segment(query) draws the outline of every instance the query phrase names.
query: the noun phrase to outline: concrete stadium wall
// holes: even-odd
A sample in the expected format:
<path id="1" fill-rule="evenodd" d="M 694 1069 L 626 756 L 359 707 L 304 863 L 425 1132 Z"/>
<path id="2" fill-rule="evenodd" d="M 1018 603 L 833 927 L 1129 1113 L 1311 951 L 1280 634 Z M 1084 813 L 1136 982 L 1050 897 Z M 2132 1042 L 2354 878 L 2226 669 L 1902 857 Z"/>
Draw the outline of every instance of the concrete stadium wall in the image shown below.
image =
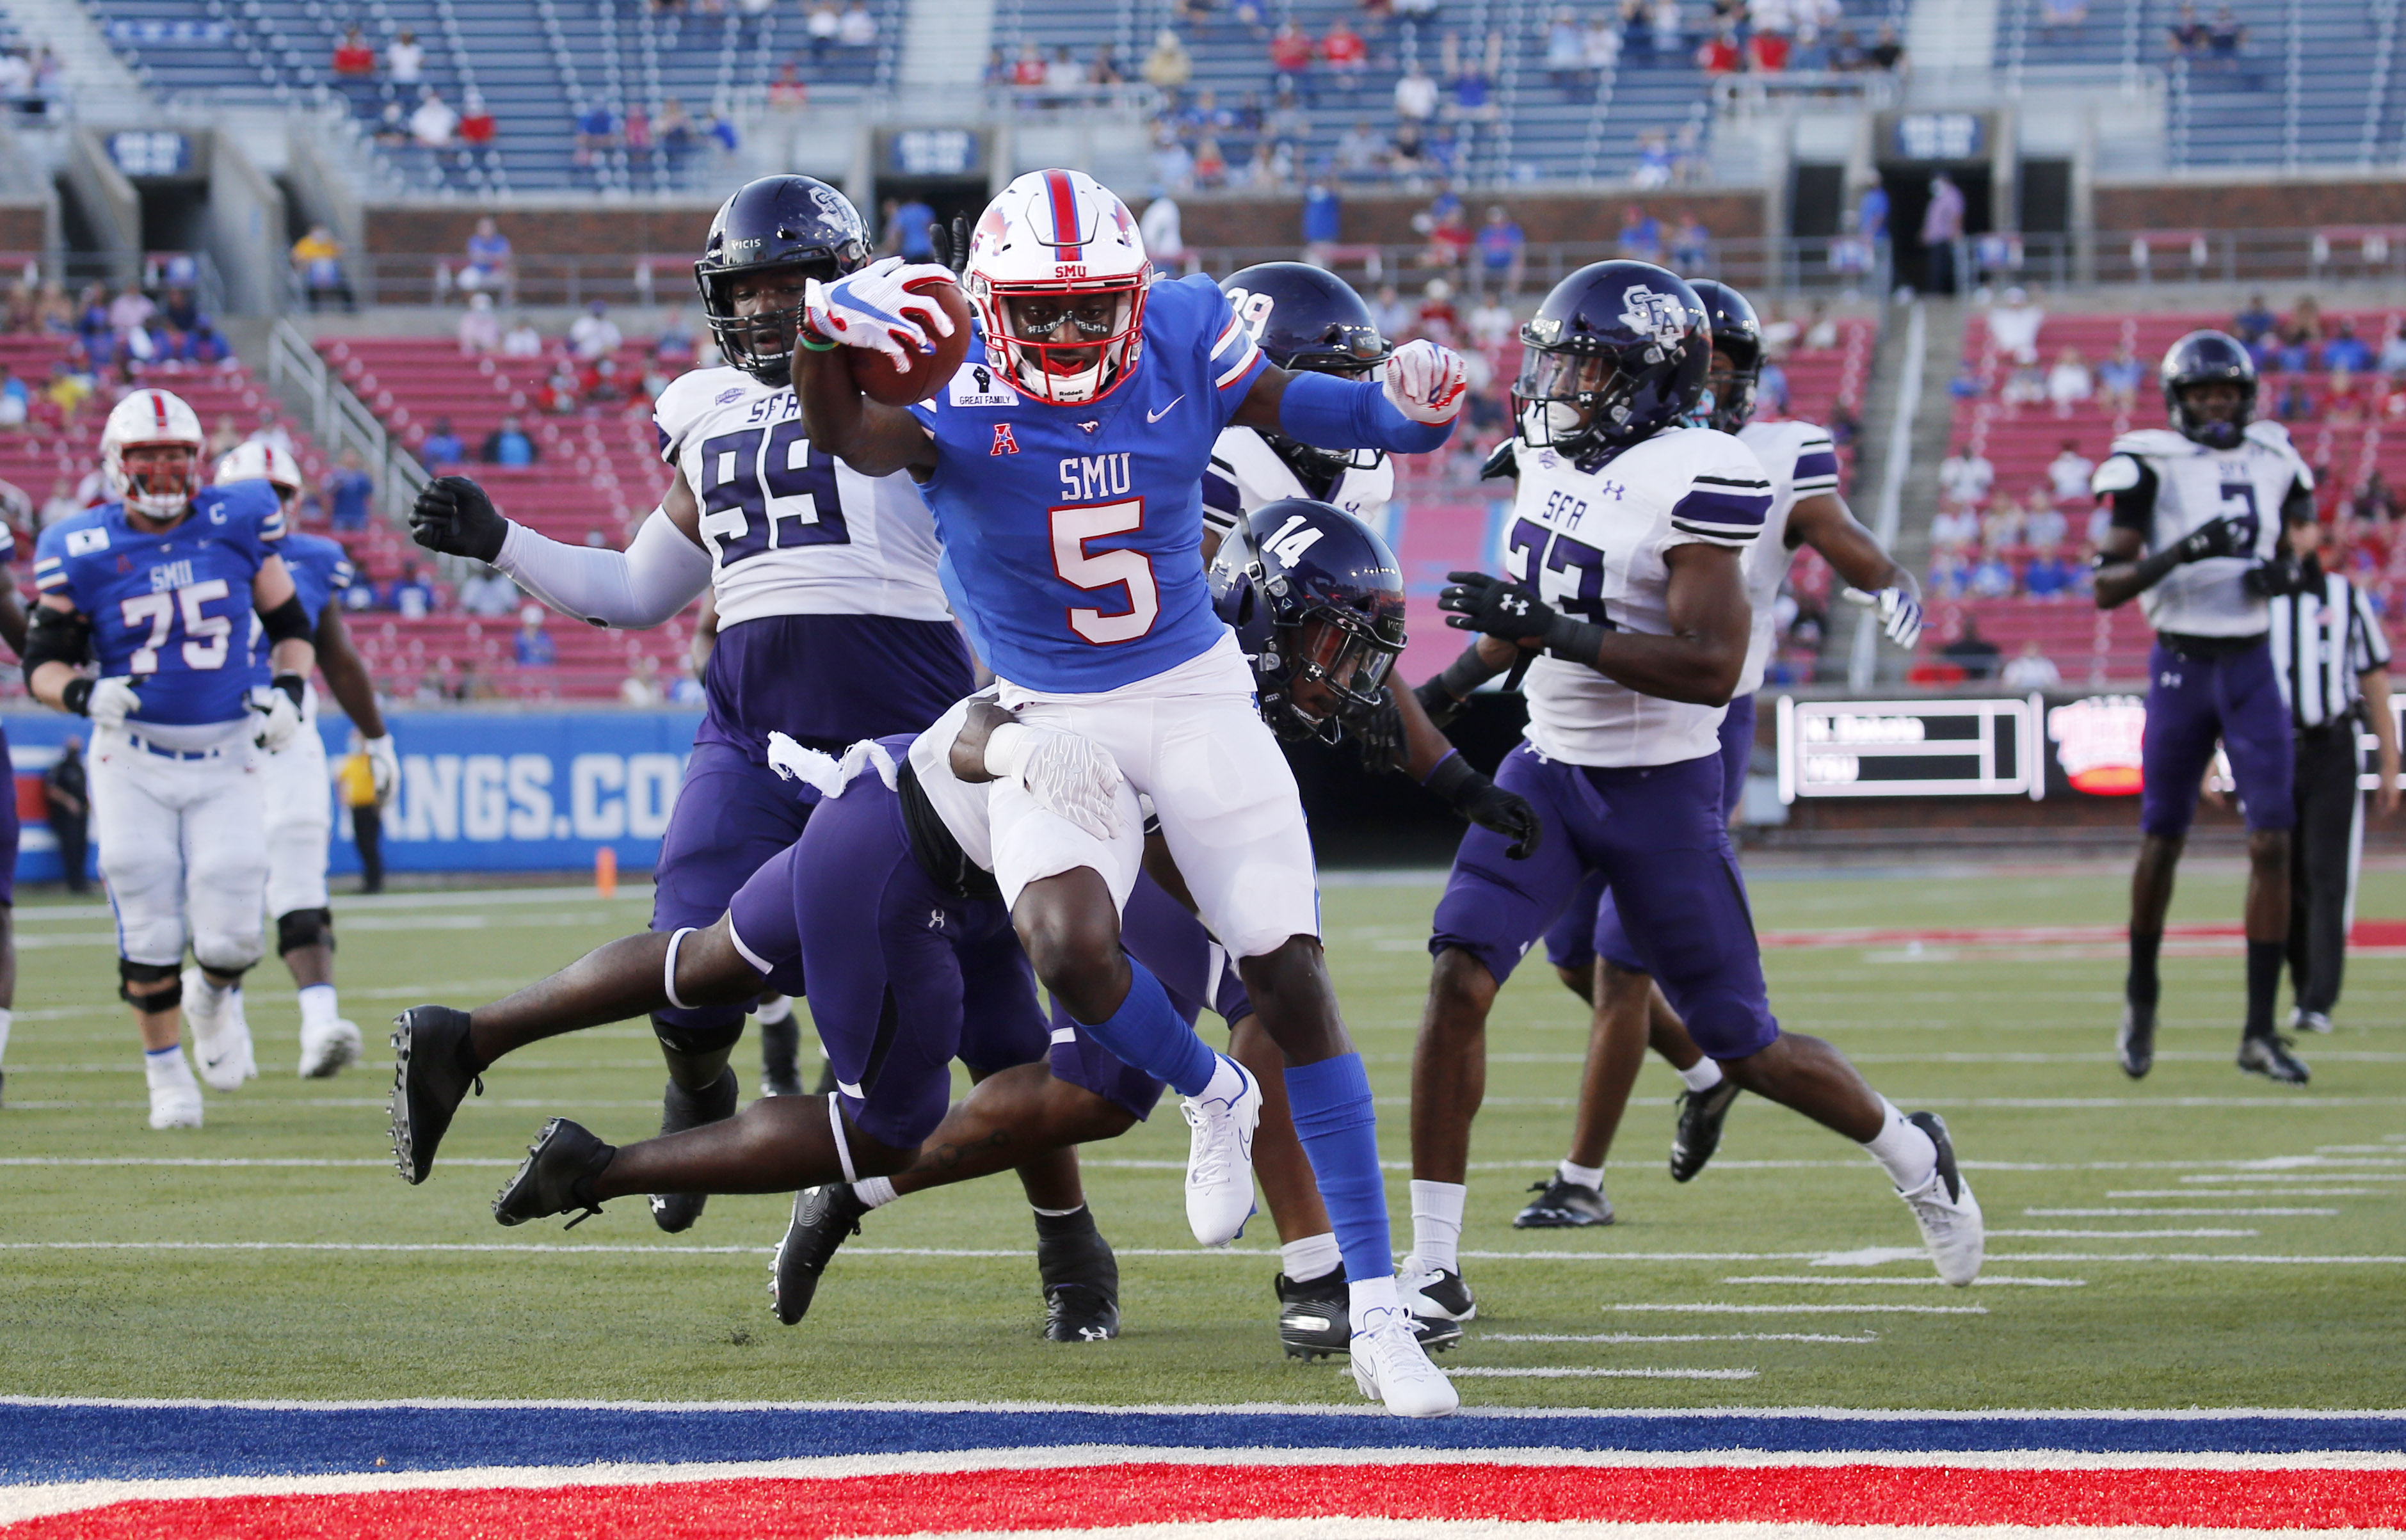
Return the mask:
<path id="1" fill-rule="evenodd" d="M 1665 191 L 1470 194 L 1465 197 L 1475 224 L 1491 203 L 1504 205 L 1534 243 L 1609 242 L 1619 232 L 1624 207 L 1640 205 L 1669 227 L 1691 209 L 1718 239 L 1752 238 L 1764 233 L 1765 202 L 1757 191 Z M 1301 241 L 1302 200 L 1298 197 L 1181 199 L 1182 233 L 1189 247 L 1242 247 Z M 1342 192 L 1341 241 L 1350 244 L 1397 244 L 1421 240 L 1410 221 L 1429 206 L 1430 196 L 1376 192 Z"/>
<path id="2" fill-rule="evenodd" d="M 715 201 L 603 205 L 588 199 L 571 206 L 530 205 L 369 205 L 361 210 L 363 249 L 374 254 L 411 255 L 461 252 L 479 218 L 489 215 L 518 253 L 525 256 L 698 254 L 718 204 Z"/>
<path id="3" fill-rule="evenodd" d="M 2259 177 L 2237 175 L 2222 179 L 2137 184 L 2099 184 L 2093 191 L 2094 228 L 2102 233 L 2141 230 L 2295 230 L 2327 226 L 2406 224 L 2406 177 L 2265 173 Z"/>

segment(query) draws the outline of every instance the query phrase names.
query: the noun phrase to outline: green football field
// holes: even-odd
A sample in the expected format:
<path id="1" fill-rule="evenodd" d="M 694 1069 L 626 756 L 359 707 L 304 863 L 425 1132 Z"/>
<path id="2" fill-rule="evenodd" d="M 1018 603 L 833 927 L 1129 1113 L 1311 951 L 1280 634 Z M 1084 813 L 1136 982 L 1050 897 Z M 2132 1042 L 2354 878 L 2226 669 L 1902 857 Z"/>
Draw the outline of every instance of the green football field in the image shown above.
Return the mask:
<path id="1" fill-rule="evenodd" d="M 248 1008 L 264 1073 L 235 1096 L 210 1095 L 205 1130 L 151 1133 L 134 1038 L 115 989 L 107 911 L 32 897 L 18 911 L 21 974 L 0 1127 L 0 1394 L 138 1397 L 1352 1403 L 1342 1368 L 1283 1361 L 1273 1335 L 1275 1243 L 1265 1218 L 1231 1252 L 1198 1251 L 1185 1234 L 1180 1186 L 1185 1133 L 1173 1109 L 1086 1159 L 1088 1194 L 1121 1258 L 1125 1335 L 1109 1346 L 1043 1344 L 1026 1208 L 1008 1178 L 914 1197 L 875 1214 L 833 1266 L 808 1321 L 788 1330 L 768 1314 L 765 1282 L 784 1201 L 719 1198 L 686 1236 L 662 1236 L 636 1201 L 577 1227 L 497 1228 L 487 1203 L 545 1116 L 566 1113 L 620 1142 L 656 1127 L 662 1068 L 640 1023 L 551 1042 L 498 1067 L 461 1115 L 426 1187 L 404 1188 L 389 1166 L 384 1021 L 409 1002 L 478 1003 L 645 922 L 647 889 L 603 901 L 577 889 L 461 891 L 337 901 L 345 1012 L 369 1030 L 370 1062 L 328 1083 L 293 1079 L 294 996 L 273 961 L 257 972 Z M 1991 1225 L 1987 1276 L 1968 1291 L 1935 1284 L 1906 1211 L 1859 1151 L 1777 1108 L 1742 1099 L 1715 1166 L 1683 1188 L 1663 1172 L 1676 1079 L 1649 1062 L 1606 1180 L 1621 1222 L 1600 1232 L 1513 1231 L 1522 1190 L 1563 1152 L 1585 1014 L 1541 965 L 1523 968 L 1499 1004 L 1463 1248 L 1481 1315 L 1449 1364 L 1471 1405 L 1973 1407 L 2398 1406 L 2406 1378 L 2406 961 L 2356 958 L 2336 1036 L 2303 1042 L 2314 1084 L 2291 1092 L 2232 1068 L 2242 965 L 2235 942 L 2171 952 L 2158 1067 L 2134 1085 L 2110 1061 L 2121 968 L 2118 946 L 1883 944 L 1770 950 L 1772 996 L 1786 1026 L 1833 1038 L 1898 1105 L 1944 1112 Z M 1847 874 L 1758 869 L 1753 890 L 1762 929 L 2110 924 L 2123 902 L 2119 866 L 2046 871 Z M 1408 1248 L 1406 1093 L 1435 877 L 1331 883 L 1325 909 L 1339 992 L 1377 1086 L 1398 1250 Z M 2175 921 L 2235 918 L 2240 873 L 2202 863 L 2184 876 Z M 2406 871 L 2368 874 L 2361 913 L 2406 914 Z"/>

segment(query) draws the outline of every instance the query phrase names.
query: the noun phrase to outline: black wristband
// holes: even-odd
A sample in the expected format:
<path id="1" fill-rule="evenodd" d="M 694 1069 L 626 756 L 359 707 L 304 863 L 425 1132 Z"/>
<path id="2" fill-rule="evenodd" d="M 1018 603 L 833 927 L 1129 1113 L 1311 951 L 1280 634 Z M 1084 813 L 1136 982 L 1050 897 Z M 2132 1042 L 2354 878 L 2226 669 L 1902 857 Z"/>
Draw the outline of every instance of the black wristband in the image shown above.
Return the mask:
<path id="1" fill-rule="evenodd" d="M 1593 666 L 1600 649 L 1601 641 L 1609 628 L 1558 613 L 1549 627 L 1544 641 L 1547 655 L 1555 658 L 1586 666 Z"/>
<path id="2" fill-rule="evenodd" d="M 96 682 L 89 676 L 76 675 L 62 688 L 62 704 L 66 711 L 81 715 L 89 715 L 89 701 Z"/>
<path id="3" fill-rule="evenodd" d="M 1456 751 L 1450 751 L 1422 782 L 1424 787 L 1450 806 L 1453 805 L 1460 789 L 1467 782 L 1485 779 Z"/>
<path id="4" fill-rule="evenodd" d="M 273 686 L 283 691 L 290 697 L 296 708 L 302 707 L 306 683 L 305 675 L 288 672 L 274 675 L 271 682 Z"/>

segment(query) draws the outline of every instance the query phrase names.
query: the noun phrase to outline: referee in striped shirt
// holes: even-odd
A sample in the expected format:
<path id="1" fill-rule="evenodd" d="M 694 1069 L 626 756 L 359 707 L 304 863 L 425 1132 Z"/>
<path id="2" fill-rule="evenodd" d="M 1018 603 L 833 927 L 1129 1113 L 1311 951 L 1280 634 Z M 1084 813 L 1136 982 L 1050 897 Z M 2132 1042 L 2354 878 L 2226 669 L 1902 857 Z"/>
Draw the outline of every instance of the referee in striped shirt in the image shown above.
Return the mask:
<path id="1" fill-rule="evenodd" d="M 2291 848 L 2292 893 L 2287 956 L 2295 999 L 2292 1029 L 2328 1033 L 2340 991 L 2363 832 L 2360 729 L 2369 725 L 2377 740 L 2378 810 L 2387 815 L 2399 806 L 2399 746 L 2387 672 L 2392 652 L 2371 600 L 2336 572 L 2323 573 L 2314 560 L 2306 559 L 2301 590 L 2271 599 L 2270 642 L 2282 691 L 2290 709 L 2296 753 L 2295 798 L 2297 819 Z M 2325 539 L 2320 524 L 2290 527 L 2292 545 L 2303 559 Z"/>

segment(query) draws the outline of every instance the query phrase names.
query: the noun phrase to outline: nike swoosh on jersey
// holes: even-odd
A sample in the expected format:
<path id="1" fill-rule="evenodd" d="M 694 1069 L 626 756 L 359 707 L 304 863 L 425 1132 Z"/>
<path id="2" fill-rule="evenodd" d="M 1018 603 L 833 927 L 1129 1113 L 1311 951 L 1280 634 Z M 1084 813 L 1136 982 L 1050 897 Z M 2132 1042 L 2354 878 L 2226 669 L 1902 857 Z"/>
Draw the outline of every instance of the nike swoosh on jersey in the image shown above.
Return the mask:
<path id="1" fill-rule="evenodd" d="M 1183 393 L 1157 411 L 1149 411 L 1147 415 L 1148 423 L 1156 422 L 1183 400 Z"/>

